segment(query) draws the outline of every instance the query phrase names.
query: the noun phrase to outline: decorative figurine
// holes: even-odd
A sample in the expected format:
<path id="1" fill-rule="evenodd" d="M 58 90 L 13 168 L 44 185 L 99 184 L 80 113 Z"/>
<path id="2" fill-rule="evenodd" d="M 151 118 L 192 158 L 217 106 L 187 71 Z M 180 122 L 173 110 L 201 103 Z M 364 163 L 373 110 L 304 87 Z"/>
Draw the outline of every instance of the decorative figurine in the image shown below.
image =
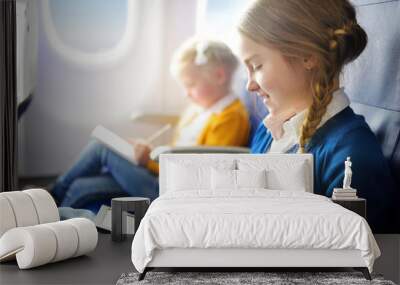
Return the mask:
<path id="1" fill-rule="evenodd" d="M 343 183 L 343 189 L 352 189 L 351 185 L 352 175 L 352 168 L 351 170 L 352 163 L 349 156 L 348 158 L 347 156 L 347 160 L 344 162 L 345 164 L 344 178 Z"/>
<path id="2" fill-rule="evenodd" d="M 352 163 L 349 156 L 346 160 L 345 162 L 345 166 L 343 184 L 342 188 L 334 188 L 332 195 L 332 199 L 335 200 L 357 200 L 358 198 L 357 194 L 357 190 L 351 187 L 352 173 L 352 168 L 351 170 Z"/>

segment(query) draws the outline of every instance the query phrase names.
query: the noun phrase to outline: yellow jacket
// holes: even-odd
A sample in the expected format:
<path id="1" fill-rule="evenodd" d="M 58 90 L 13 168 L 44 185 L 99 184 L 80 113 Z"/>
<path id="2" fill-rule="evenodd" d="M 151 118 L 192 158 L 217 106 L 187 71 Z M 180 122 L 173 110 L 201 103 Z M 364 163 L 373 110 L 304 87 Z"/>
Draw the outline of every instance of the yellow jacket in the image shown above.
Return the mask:
<path id="1" fill-rule="evenodd" d="M 211 115 L 197 140 L 197 145 L 212 146 L 247 146 L 250 127 L 248 114 L 246 108 L 239 99 L 236 99 L 221 112 L 217 113 Z M 146 167 L 153 173 L 158 174 L 159 168 L 158 163 L 150 159 Z"/>

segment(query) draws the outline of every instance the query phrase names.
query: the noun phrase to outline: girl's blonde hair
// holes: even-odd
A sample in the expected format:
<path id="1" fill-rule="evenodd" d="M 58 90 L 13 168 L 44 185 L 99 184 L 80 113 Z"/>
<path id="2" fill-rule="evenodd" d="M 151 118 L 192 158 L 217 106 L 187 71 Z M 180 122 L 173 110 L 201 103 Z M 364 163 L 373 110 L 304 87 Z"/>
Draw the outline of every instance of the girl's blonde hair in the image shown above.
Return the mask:
<path id="1" fill-rule="evenodd" d="M 256 0 L 251 4 L 243 15 L 238 27 L 240 33 L 261 44 L 267 44 L 279 50 L 288 60 L 299 59 L 304 60 L 311 56 L 315 56 L 317 60 L 317 66 L 310 71 L 310 81 L 313 98 L 312 104 L 309 108 L 301 129 L 300 144 L 300 152 L 305 152 L 305 146 L 314 134 L 332 98 L 332 93 L 338 85 L 337 80 L 344 65 L 358 57 L 367 45 L 367 35 L 357 22 L 355 8 L 346 0 Z"/>
<path id="2" fill-rule="evenodd" d="M 194 37 L 183 43 L 174 54 L 171 63 L 171 73 L 177 78 L 185 68 L 189 66 L 196 66 L 200 69 L 207 71 L 208 68 L 223 66 L 227 76 L 227 84 L 229 84 L 238 65 L 238 60 L 229 47 L 224 42 L 208 39 L 198 38 Z"/>

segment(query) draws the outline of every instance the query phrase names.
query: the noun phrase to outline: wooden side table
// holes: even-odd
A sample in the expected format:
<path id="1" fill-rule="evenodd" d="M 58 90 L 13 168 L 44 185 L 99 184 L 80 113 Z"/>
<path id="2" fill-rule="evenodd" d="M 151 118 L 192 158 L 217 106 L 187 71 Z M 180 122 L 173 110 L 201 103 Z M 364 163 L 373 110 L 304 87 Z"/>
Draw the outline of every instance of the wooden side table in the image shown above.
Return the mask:
<path id="1" fill-rule="evenodd" d="M 126 238 L 126 234 L 123 233 L 126 232 L 127 216 L 127 212 L 133 212 L 135 217 L 135 232 L 136 232 L 142 219 L 144 216 L 150 204 L 150 199 L 142 197 L 122 197 L 118 198 L 113 198 L 111 202 L 112 218 L 112 241 L 122 241 Z"/>
<path id="2" fill-rule="evenodd" d="M 353 200 L 337 199 L 332 199 L 333 202 L 338 204 L 345 208 L 350 210 L 356 213 L 366 219 L 367 218 L 366 213 L 366 199 L 360 198 L 358 198 Z"/>

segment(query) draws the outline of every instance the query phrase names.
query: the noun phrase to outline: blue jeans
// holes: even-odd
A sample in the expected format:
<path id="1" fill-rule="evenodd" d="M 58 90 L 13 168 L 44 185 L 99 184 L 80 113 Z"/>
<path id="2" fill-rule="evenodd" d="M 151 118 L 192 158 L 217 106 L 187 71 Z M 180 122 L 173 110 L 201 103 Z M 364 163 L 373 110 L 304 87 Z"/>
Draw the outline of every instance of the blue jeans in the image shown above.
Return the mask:
<path id="1" fill-rule="evenodd" d="M 80 208 L 89 203 L 101 200 L 110 199 L 114 197 L 129 196 L 147 197 L 153 200 L 158 197 L 159 193 L 158 177 L 149 172 L 146 168 L 133 164 L 97 142 L 93 141 L 87 145 L 81 154 L 77 162 L 63 175 L 58 178 L 55 185 L 52 190 L 52 194 L 59 206 L 66 207 Z"/>

